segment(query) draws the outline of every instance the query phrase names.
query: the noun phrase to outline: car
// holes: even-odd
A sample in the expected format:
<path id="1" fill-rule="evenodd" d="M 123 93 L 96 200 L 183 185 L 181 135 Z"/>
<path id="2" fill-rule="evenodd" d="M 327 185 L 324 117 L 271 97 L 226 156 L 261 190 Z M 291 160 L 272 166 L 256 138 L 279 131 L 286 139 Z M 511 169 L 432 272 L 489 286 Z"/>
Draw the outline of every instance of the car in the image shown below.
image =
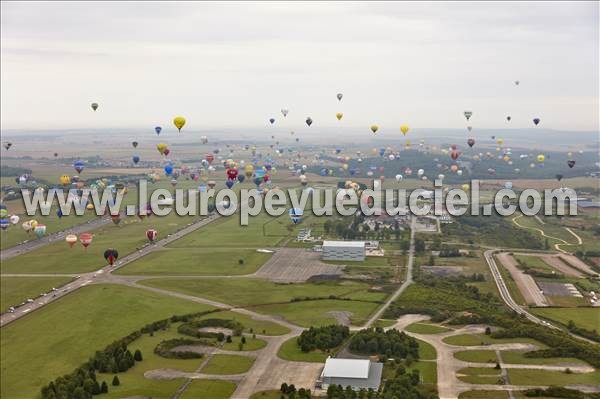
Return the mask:
<path id="1" fill-rule="evenodd" d="M 15 312 L 15 308 L 11 306 L 12 307 L 9 307 L 8 311 L 9 313 L 13 313 Z"/>
<path id="2" fill-rule="evenodd" d="M 58 290 L 54 287 L 52 287 L 52 291 L 56 291 Z"/>
<path id="3" fill-rule="evenodd" d="M 40 296 L 45 297 L 47 294 L 48 293 L 41 293 Z"/>
<path id="4" fill-rule="evenodd" d="M 33 299 L 30 298 L 25 301 L 28 303 L 33 303 L 34 302 Z"/>
<path id="5" fill-rule="evenodd" d="M 82 277 L 79 275 L 76 276 L 77 280 L 78 279 Z"/>

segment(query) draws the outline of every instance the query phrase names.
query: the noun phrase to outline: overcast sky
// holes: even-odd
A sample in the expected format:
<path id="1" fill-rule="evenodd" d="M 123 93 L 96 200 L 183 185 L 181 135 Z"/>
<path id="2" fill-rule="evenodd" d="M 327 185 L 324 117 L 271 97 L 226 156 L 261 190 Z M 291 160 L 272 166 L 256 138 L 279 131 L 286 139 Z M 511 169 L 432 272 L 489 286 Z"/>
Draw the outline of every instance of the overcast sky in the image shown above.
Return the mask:
<path id="1" fill-rule="evenodd" d="M 187 117 L 189 130 L 224 127 L 267 127 L 269 117 L 277 118 L 276 127 L 302 132 L 307 115 L 314 120 L 312 128 L 336 126 L 335 112 L 344 112 L 343 125 L 367 130 L 372 123 L 379 123 L 382 134 L 398 134 L 400 125 L 406 123 L 413 127 L 465 127 L 464 110 L 473 110 L 473 127 L 506 128 L 506 115 L 512 115 L 512 127 L 531 127 L 533 117 L 540 117 L 544 128 L 598 130 L 599 52 L 599 2 L 508 2 L 504 3 L 314 2 L 152 3 L 132 2 L 1 2 L 1 120 L 3 129 L 28 128 L 150 127 L 169 124 L 178 113 Z M 289 116 L 283 122 L 279 109 L 290 108 Z M 90 102 L 101 104 L 97 113 L 91 111 Z M 341 103 L 335 98 L 338 92 L 345 93 Z"/>

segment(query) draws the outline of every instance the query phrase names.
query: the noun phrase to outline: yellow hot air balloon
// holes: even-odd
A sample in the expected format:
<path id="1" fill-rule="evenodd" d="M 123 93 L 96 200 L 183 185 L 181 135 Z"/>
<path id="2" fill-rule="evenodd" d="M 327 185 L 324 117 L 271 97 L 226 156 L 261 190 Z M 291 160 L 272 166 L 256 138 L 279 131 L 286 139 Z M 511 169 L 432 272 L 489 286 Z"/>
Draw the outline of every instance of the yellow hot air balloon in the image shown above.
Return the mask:
<path id="1" fill-rule="evenodd" d="M 164 154 L 165 150 L 168 148 L 167 144 L 163 143 L 158 143 L 156 147 L 159 152 L 161 155 Z"/>
<path id="2" fill-rule="evenodd" d="M 466 192 L 467 190 L 468 192 L 470 188 L 469 184 L 463 184 L 462 186 L 462 190 Z"/>
<path id="3" fill-rule="evenodd" d="M 378 125 L 374 124 L 370 126 L 370 128 L 373 133 L 376 133 L 378 131 L 379 127 Z"/>
<path id="4" fill-rule="evenodd" d="M 65 186 L 69 185 L 71 183 L 71 179 L 70 176 L 66 175 L 62 175 L 61 177 L 60 175 L 60 183 Z"/>
<path id="5" fill-rule="evenodd" d="M 186 122 L 186 119 L 182 116 L 176 116 L 173 120 L 174 125 L 177 127 L 180 132 Z"/>
<path id="6" fill-rule="evenodd" d="M 400 129 L 404 136 L 405 135 L 406 135 L 409 130 L 409 126 L 405 124 L 404 124 L 402 125 L 401 125 Z"/>
<path id="7" fill-rule="evenodd" d="M 541 163 L 545 161 L 545 155 L 541 154 L 540 153 L 537 157 L 537 162 Z"/>
<path id="8" fill-rule="evenodd" d="M 92 203 L 88 203 L 86 206 L 86 209 L 91 210 L 95 209 L 94 208 L 94 205 Z"/>
<path id="9" fill-rule="evenodd" d="M 337 115 L 336 116 L 337 120 L 341 120 L 343 117 L 343 113 L 339 112 L 335 114 Z"/>
<path id="10" fill-rule="evenodd" d="M 501 138 L 500 137 L 497 141 L 497 144 L 500 146 L 502 146 L 504 142 L 505 141 Z"/>
<path id="11" fill-rule="evenodd" d="M 349 168 L 348 164 L 343 164 L 342 167 L 344 170 L 348 170 L 348 166 Z"/>

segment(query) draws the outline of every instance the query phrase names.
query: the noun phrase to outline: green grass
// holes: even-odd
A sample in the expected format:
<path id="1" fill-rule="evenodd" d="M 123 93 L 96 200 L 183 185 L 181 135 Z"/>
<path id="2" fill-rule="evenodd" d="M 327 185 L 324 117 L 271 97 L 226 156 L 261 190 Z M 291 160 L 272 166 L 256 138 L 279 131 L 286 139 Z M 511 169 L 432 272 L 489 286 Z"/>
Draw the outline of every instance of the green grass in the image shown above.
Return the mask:
<path id="1" fill-rule="evenodd" d="M 417 339 L 417 340 L 419 344 L 419 359 L 422 360 L 436 360 L 437 356 L 437 353 L 435 349 L 432 345 L 427 342 Z"/>
<path id="2" fill-rule="evenodd" d="M 135 397 L 170 398 L 183 383 L 186 380 L 182 378 L 173 380 L 156 380 L 145 378 L 144 373 L 148 371 L 163 368 L 168 368 L 183 371 L 192 372 L 199 368 L 204 359 L 167 359 L 154 354 L 154 348 L 163 340 L 182 337 L 177 331 L 176 326 L 172 326 L 166 331 L 156 331 L 152 337 L 146 334 L 134 342 L 129 346 L 129 350 L 133 352 L 138 349 L 142 352 L 143 360 L 135 364 L 135 366 L 123 373 L 118 374 L 120 385 L 116 387 L 111 386 L 113 374 L 109 373 L 105 374 L 99 373 L 98 378 L 99 381 L 105 380 L 109 386 L 109 391 L 108 395 L 103 397 L 116 399 L 127 397 Z"/>
<path id="3" fill-rule="evenodd" d="M 422 381 L 425 384 L 437 384 L 437 367 L 436 362 L 428 361 L 417 361 L 419 362 L 414 362 L 411 366 L 406 369 L 409 374 L 413 370 L 419 370 Z"/>
<path id="4" fill-rule="evenodd" d="M 565 325 L 571 320 L 578 326 L 590 330 L 596 329 L 600 331 L 600 307 L 591 308 L 593 307 L 588 307 L 586 308 L 534 308 L 530 310 L 537 315 L 548 319 L 556 321 Z"/>
<path id="5" fill-rule="evenodd" d="M 431 324 L 421 323 L 413 323 L 405 328 L 406 331 L 414 333 L 423 334 L 435 334 L 447 332 L 452 330 L 445 327 L 435 325 Z"/>
<path id="6" fill-rule="evenodd" d="M 358 291 L 363 291 L 366 296 L 372 295 L 373 300 L 381 300 L 381 293 L 367 293 L 369 286 L 363 283 L 355 282 L 344 282 L 304 283 L 292 284 L 276 283 L 259 279 L 237 278 L 230 279 L 208 279 L 204 280 L 180 279 L 152 279 L 141 282 L 146 285 L 181 292 L 214 300 L 229 304 L 243 307 L 262 304 L 271 304 L 287 302 L 297 297 L 327 297 L 331 295 L 340 296 L 354 294 Z"/>
<path id="7" fill-rule="evenodd" d="M 318 301 L 303 301 L 291 303 L 260 306 L 253 309 L 258 312 L 280 316 L 292 323 L 307 328 L 313 326 L 323 326 L 337 323 L 336 319 L 328 313 L 334 311 L 347 311 L 352 313 L 351 320 L 351 324 L 356 325 L 362 325 L 368 318 L 380 305 L 375 303 L 337 300 L 320 300 Z"/>
<path id="8" fill-rule="evenodd" d="M 57 377 L 70 372 L 91 356 L 96 350 L 100 350 L 113 341 L 126 335 L 148 323 L 174 315 L 207 310 L 211 307 L 124 286 L 99 285 L 85 287 L 25 317 L 2 328 L 0 343 L 0 358 L 2 363 L 0 396 L 7 399 L 12 398 L 35 397 L 42 386 Z"/>
<path id="9" fill-rule="evenodd" d="M 156 228 L 162 238 L 171 233 L 197 219 L 190 217 L 181 217 L 173 213 L 168 216 L 146 218 L 142 221 L 133 217 L 123 220 L 119 226 L 112 224 L 106 225 L 93 231 L 94 237 L 92 244 L 85 251 L 81 245 L 77 245 L 71 248 L 62 240 L 50 244 L 34 251 L 3 261 L 0 269 L 2 273 L 79 273 L 92 271 L 107 265 L 102 253 L 108 248 L 114 248 L 118 250 L 121 258 L 134 251 L 139 247 L 148 242 L 145 233 L 147 229 Z"/>
<path id="10" fill-rule="evenodd" d="M 11 306 L 18 304 L 29 298 L 35 298 L 44 292 L 49 292 L 53 287 L 57 288 L 73 280 L 69 277 L 0 277 L 0 309 L 3 313 Z"/>
<path id="11" fill-rule="evenodd" d="M 182 399 L 198 399 L 202 398 L 211 399 L 227 399 L 232 395 L 236 388 L 236 384 L 228 381 L 208 380 L 195 379 L 191 383 L 180 397 Z"/>
<path id="12" fill-rule="evenodd" d="M 562 386 L 574 384 L 590 384 L 600 386 L 600 371 L 597 370 L 590 373 L 573 373 L 569 374 L 559 371 L 550 371 L 535 369 L 508 369 L 508 374 L 511 384 L 518 385 L 553 385 Z"/>
<path id="13" fill-rule="evenodd" d="M 443 343 L 444 342 L 451 345 L 464 346 L 473 346 L 486 345 L 498 343 L 529 343 L 543 347 L 544 345 L 532 339 L 526 338 L 507 338 L 495 339 L 490 336 L 481 334 L 462 334 L 447 337 L 443 339 Z"/>
<path id="14" fill-rule="evenodd" d="M 317 350 L 309 352 L 302 352 L 300 348 L 297 343 L 297 337 L 293 337 L 282 344 L 278 351 L 277 356 L 282 359 L 290 361 L 311 362 L 324 363 L 327 358 L 330 354 Z"/>
<path id="15" fill-rule="evenodd" d="M 219 375 L 240 374 L 247 372 L 252 366 L 255 358 L 244 356 L 217 354 L 212 356 L 212 357 L 208 362 L 201 370 L 202 373 L 207 374 Z"/>
<path id="16" fill-rule="evenodd" d="M 257 216 L 249 218 L 249 222 L 247 226 L 240 226 L 240 222 L 238 217 L 234 216 L 223 218 L 172 243 L 169 246 L 173 248 L 195 247 L 246 247 L 257 248 L 263 246 L 271 247 L 276 245 L 290 234 L 286 227 L 290 223 L 289 216 L 285 214 L 277 218 L 272 217 L 263 212 Z"/>
<path id="17" fill-rule="evenodd" d="M 497 370 L 494 368 L 489 368 L 470 367 L 461 369 L 457 373 L 457 378 L 462 381 L 469 383 L 476 384 L 497 384 L 501 377 L 501 370 Z"/>
<path id="18" fill-rule="evenodd" d="M 229 311 L 218 311 L 220 312 L 211 313 L 201 317 L 199 319 L 215 318 L 224 319 L 235 320 L 241 323 L 244 327 L 244 332 L 251 334 L 254 333 L 258 335 L 274 336 L 283 335 L 289 333 L 290 331 L 287 327 L 267 321 L 253 319 L 243 314 Z"/>
<path id="19" fill-rule="evenodd" d="M 469 350 L 465 351 L 454 352 L 454 357 L 457 359 L 468 362 L 489 363 L 493 363 L 497 362 L 497 358 L 495 352 L 491 350 Z"/>
<path id="20" fill-rule="evenodd" d="M 253 351 L 261 349 L 265 347 L 267 343 L 263 340 L 258 338 L 254 338 L 246 336 L 246 342 L 243 346 L 243 351 Z M 239 344 L 241 341 L 241 337 L 237 336 L 232 336 L 232 343 L 226 343 L 223 345 L 223 349 L 228 350 L 235 351 L 239 351 Z"/>
<path id="21" fill-rule="evenodd" d="M 459 399 L 509 399 L 508 392 L 504 391 L 486 390 L 474 390 L 472 391 L 468 391 L 464 392 L 459 395 Z"/>
<path id="22" fill-rule="evenodd" d="M 515 259 L 520 261 L 525 264 L 529 267 L 545 272 L 549 273 L 554 272 L 560 273 L 558 271 L 543 261 L 540 257 L 536 256 L 532 256 L 520 255 L 513 255 Z"/>
<path id="23" fill-rule="evenodd" d="M 282 395 L 280 390 L 269 390 L 267 391 L 262 391 L 254 393 L 250 398 L 251 399 L 281 399 L 281 395 Z"/>
<path id="24" fill-rule="evenodd" d="M 581 360 L 574 358 L 533 358 L 525 357 L 524 354 L 526 352 L 518 351 L 502 351 L 501 354 L 503 362 L 509 364 L 521 364 L 544 365 L 563 365 L 567 366 L 572 365 L 586 365 L 586 363 Z"/>
<path id="25" fill-rule="evenodd" d="M 259 253 L 254 250 L 247 249 L 227 248 L 195 249 L 191 248 L 167 248 L 149 254 L 117 271 L 115 274 L 134 275 L 241 275 L 253 273 L 269 259 L 272 254 Z M 240 259 L 244 260 L 243 264 L 238 263 Z"/>

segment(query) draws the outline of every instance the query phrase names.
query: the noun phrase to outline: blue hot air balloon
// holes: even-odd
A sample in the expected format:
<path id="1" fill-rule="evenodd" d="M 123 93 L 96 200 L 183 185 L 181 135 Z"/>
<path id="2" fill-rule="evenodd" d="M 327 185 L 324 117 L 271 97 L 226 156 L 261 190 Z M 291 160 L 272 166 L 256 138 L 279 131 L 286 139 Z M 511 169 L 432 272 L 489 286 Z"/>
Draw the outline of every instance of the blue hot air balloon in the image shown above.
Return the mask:
<path id="1" fill-rule="evenodd" d="M 134 164 L 138 164 L 139 160 L 140 162 L 140 157 L 136 155 L 135 154 L 132 158 L 132 159 L 134 163 Z"/>
<path id="2" fill-rule="evenodd" d="M 78 160 L 74 162 L 73 166 L 77 173 L 81 173 L 84 169 L 85 168 L 85 164 L 83 161 L 79 160 Z"/>
<path id="3" fill-rule="evenodd" d="M 243 183 L 245 179 L 245 175 L 243 174 L 238 174 L 237 176 L 237 180 L 241 183 Z"/>
<path id="4" fill-rule="evenodd" d="M 381 148 L 379 151 L 379 155 L 382 156 L 384 156 L 385 152 L 385 148 Z"/>
<path id="5" fill-rule="evenodd" d="M 296 224 L 300 222 L 302 220 L 303 210 L 299 208 L 290 208 L 289 213 L 289 215 L 293 223 Z"/>
<path id="6" fill-rule="evenodd" d="M 0 219 L 0 227 L 2 230 L 6 230 L 10 225 L 10 223 L 9 219 L 5 219 L 7 218 L 3 219 Z"/>
<path id="7" fill-rule="evenodd" d="M 158 126 L 156 126 L 155 129 L 156 134 L 159 135 L 161 132 L 162 131 L 162 127 Z"/>
<path id="8" fill-rule="evenodd" d="M 63 217 L 63 213 L 61 208 L 59 207 L 56 212 L 57 217 L 60 219 Z"/>
<path id="9" fill-rule="evenodd" d="M 171 164 L 167 164 L 166 166 L 165 164 L 164 170 L 166 174 L 167 175 L 171 175 L 173 172 L 173 166 Z"/>
<path id="10" fill-rule="evenodd" d="M 258 187 L 263 182 L 263 178 L 259 177 L 255 177 L 253 180 L 254 184 Z"/>
<path id="11" fill-rule="evenodd" d="M 233 179 L 227 179 L 226 183 L 225 183 L 228 188 L 231 189 L 233 186 L 235 182 Z"/>

